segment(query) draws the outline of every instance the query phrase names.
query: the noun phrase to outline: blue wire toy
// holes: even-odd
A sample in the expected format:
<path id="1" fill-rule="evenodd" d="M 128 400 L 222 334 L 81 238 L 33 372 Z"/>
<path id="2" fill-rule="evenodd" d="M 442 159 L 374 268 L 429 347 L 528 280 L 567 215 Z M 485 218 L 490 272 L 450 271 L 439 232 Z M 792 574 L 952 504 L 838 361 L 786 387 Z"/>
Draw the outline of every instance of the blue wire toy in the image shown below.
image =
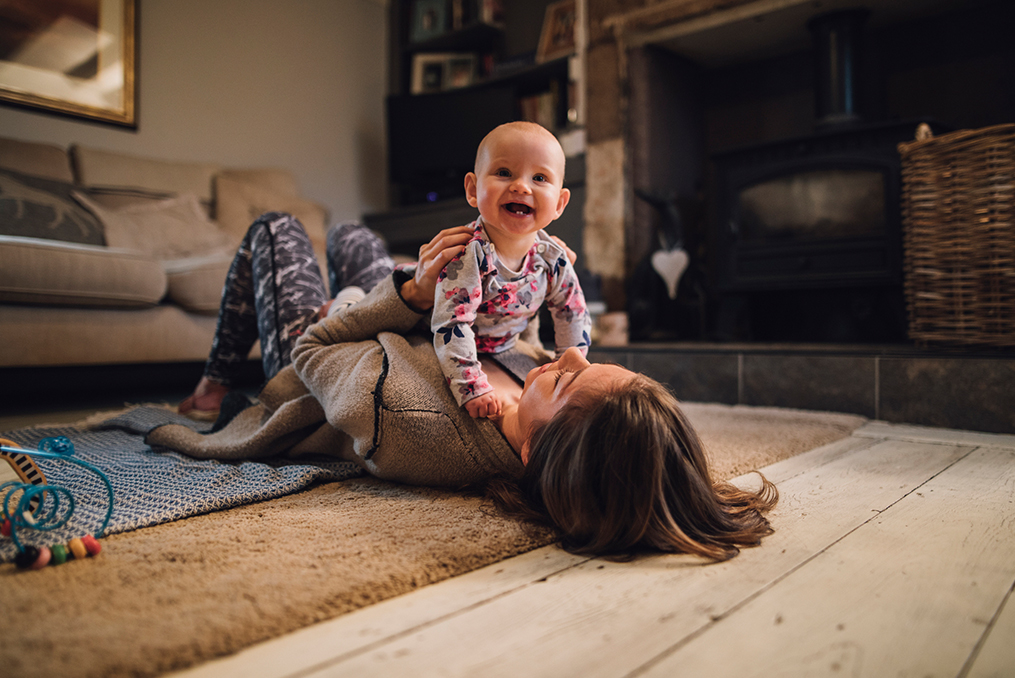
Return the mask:
<path id="1" fill-rule="evenodd" d="M 48 437 L 40 441 L 37 450 L 25 449 L 6 439 L 0 439 L 0 458 L 12 461 L 16 472 L 23 482 L 11 481 L 0 484 L 0 533 L 11 537 L 18 551 L 15 562 L 20 569 L 41 569 L 50 563 L 61 564 L 70 558 L 80 559 L 97 554 L 102 550 L 97 538 L 102 536 L 109 522 L 113 508 L 113 489 L 107 476 L 94 465 L 73 457 L 74 445 L 67 437 Z M 46 484 L 45 478 L 32 457 L 62 460 L 76 464 L 96 474 L 105 484 L 108 501 L 104 520 L 95 534 L 72 539 L 66 544 L 39 547 L 22 544 L 18 531 L 28 529 L 44 532 L 60 528 L 67 524 L 74 512 L 75 502 L 73 494 L 64 487 Z"/>

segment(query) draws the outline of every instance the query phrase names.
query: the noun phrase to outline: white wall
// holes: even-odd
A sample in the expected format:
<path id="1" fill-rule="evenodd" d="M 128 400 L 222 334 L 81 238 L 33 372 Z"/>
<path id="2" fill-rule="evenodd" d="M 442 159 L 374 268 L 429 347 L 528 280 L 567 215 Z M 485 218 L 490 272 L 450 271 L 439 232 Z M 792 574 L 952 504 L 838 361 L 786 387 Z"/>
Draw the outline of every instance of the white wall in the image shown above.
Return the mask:
<path id="1" fill-rule="evenodd" d="M 384 104 L 386 76 L 386 10 L 384 0 L 139 0 L 139 124 L 136 131 L 0 105 L 0 135 L 67 146 L 74 143 L 155 158 L 215 162 L 229 166 L 285 167 L 295 173 L 304 195 L 329 207 L 334 220 L 354 218 L 386 207 Z"/>

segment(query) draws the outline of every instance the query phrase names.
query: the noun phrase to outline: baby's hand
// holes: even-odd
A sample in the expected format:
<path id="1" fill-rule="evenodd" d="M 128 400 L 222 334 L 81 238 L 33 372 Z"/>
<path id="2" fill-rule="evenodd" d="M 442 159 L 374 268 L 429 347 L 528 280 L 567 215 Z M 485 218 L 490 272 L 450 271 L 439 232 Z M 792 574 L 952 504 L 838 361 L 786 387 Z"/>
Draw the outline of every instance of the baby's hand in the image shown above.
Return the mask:
<path id="1" fill-rule="evenodd" d="M 465 406 L 469 414 L 474 418 L 483 418 L 501 415 L 501 403 L 495 392 L 489 392 L 483 395 L 466 402 Z"/>

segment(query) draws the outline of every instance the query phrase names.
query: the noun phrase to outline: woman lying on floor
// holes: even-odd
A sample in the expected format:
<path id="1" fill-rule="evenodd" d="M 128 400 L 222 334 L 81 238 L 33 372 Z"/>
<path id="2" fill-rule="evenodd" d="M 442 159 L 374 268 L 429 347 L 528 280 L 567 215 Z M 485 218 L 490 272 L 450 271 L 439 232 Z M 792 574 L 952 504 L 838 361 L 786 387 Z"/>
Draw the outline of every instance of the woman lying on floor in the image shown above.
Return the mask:
<path id="1" fill-rule="evenodd" d="M 500 418 L 473 418 L 454 400 L 437 360 L 424 318 L 432 305 L 437 275 L 472 235 L 467 226 L 445 230 L 421 248 L 418 265 L 396 270 L 379 239 L 366 228 L 351 223 L 332 228 L 328 238 L 329 275 L 333 292 L 356 286 L 368 293 L 361 301 L 339 308 L 347 293 L 329 302 L 310 242 L 297 219 L 274 212 L 255 221 L 241 245 L 226 283 L 216 334 L 204 375 L 194 394 L 181 404 L 180 412 L 217 411 L 228 389 L 230 373 L 259 338 L 267 381 L 255 404 L 230 417 L 227 397 L 215 432 L 203 436 L 179 424 L 159 427 L 147 439 L 198 458 L 241 459 L 279 454 L 327 454 L 356 462 L 375 477 L 411 484 L 457 488 L 485 484 L 487 493 L 510 513 L 555 527 L 565 549 L 582 554 L 621 555 L 647 551 L 684 552 L 719 560 L 735 556 L 740 546 L 753 546 L 773 531 L 763 513 L 776 504 L 777 492 L 767 479 L 757 494 L 711 479 L 701 443 L 670 392 L 658 382 L 615 365 L 591 364 L 574 348 L 554 362 L 542 348 L 523 342 L 507 353 L 482 356 L 482 368 L 507 404 Z"/>

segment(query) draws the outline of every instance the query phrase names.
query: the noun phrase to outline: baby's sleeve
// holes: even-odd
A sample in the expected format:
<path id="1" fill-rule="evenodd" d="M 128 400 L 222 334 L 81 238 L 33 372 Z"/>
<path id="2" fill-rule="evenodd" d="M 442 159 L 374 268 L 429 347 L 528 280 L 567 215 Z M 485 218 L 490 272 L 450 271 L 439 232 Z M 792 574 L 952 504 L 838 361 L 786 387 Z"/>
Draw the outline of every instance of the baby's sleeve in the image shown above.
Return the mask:
<path id="1" fill-rule="evenodd" d="M 569 347 L 578 347 L 585 356 L 590 348 L 591 317 L 587 310 L 583 293 L 576 272 L 565 256 L 561 255 L 552 265 L 548 278 L 548 286 L 546 304 L 550 310 L 554 326 L 555 346 L 557 358 Z"/>
<path id="2" fill-rule="evenodd" d="M 431 323 L 434 336 L 434 348 L 440 365 L 449 386 L 459 405 L 494 390 L 490 385 L 478 358 L 473 327 L 478 308 L 482 301 L 482 272 L 485 256 L 479 242 L 475 241 L 468 245 L 465 251 L 450 262 L 438 278 Z"/>

